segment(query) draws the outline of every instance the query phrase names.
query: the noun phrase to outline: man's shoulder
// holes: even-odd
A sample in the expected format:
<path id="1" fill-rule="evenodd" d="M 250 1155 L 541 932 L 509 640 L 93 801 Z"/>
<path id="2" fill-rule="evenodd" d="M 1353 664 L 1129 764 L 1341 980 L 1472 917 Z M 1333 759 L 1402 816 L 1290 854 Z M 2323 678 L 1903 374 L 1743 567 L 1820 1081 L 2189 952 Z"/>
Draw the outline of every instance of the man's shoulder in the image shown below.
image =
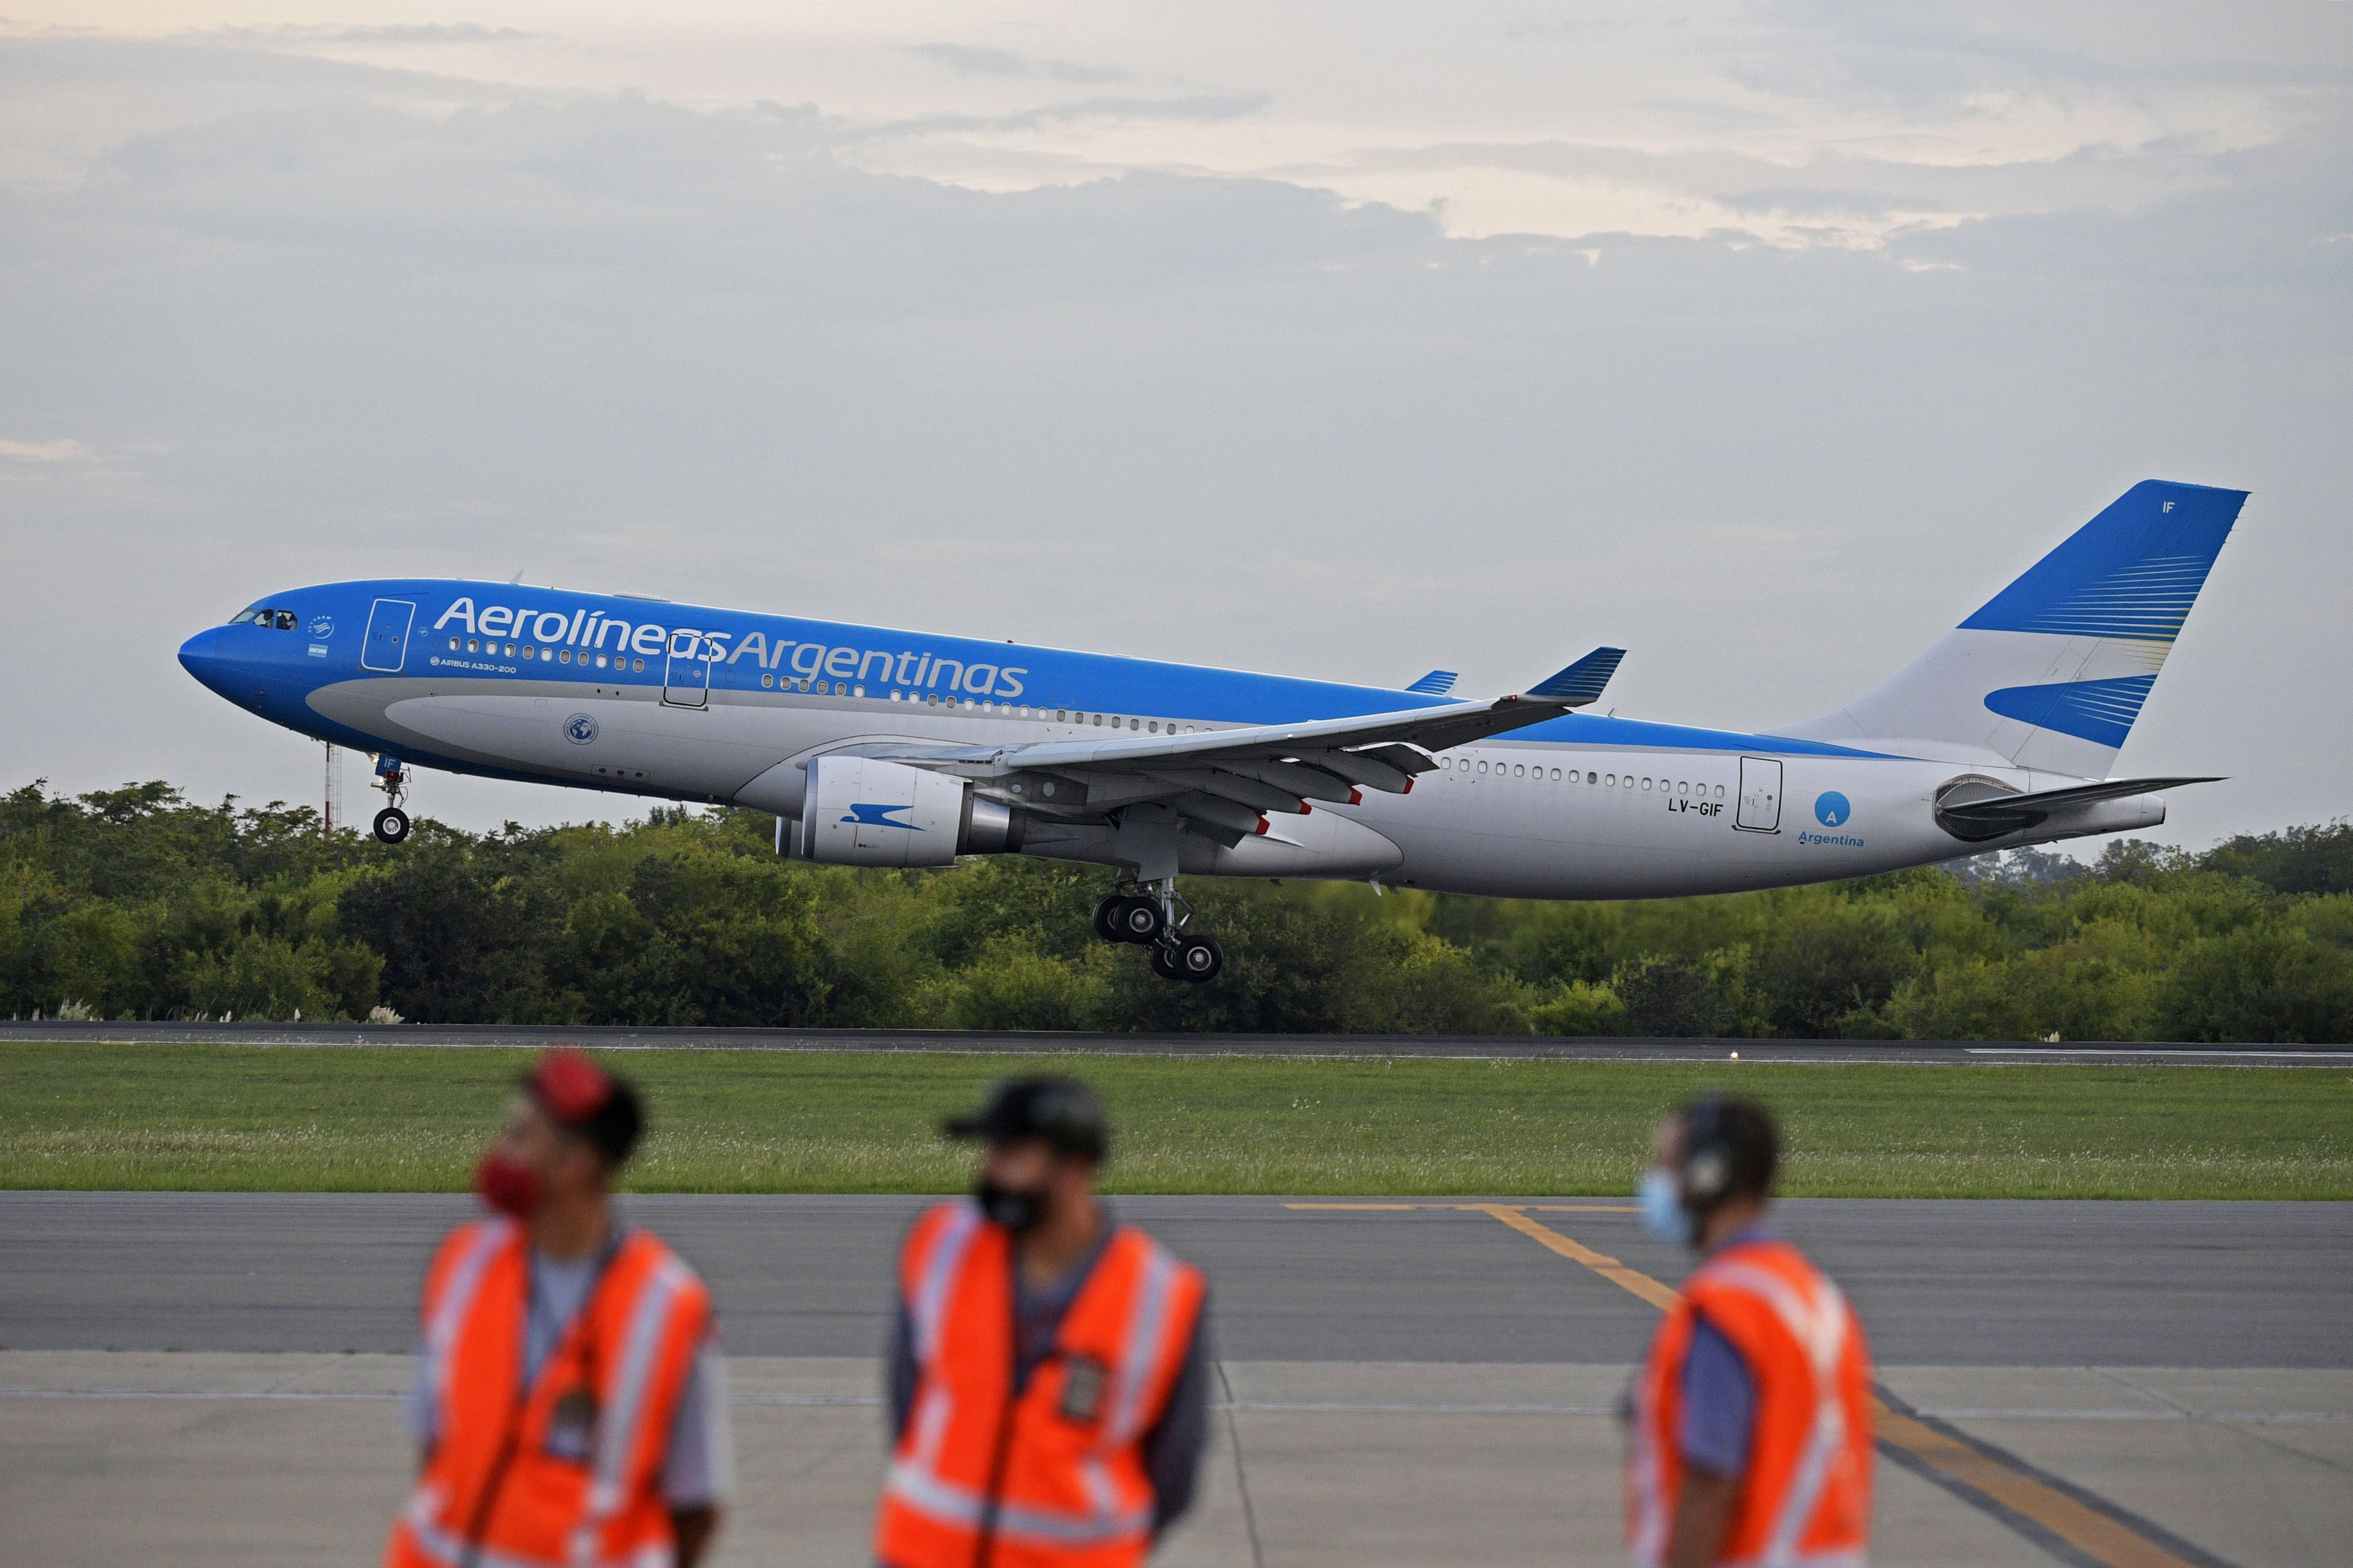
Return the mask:
<path id="1" fill-rule="evenodd" d="M 1135 1267 L 1147 1276 L 1161 1274 L 1196 1308 L 1205 1303 L 1208 1289 L 1208 1277 L 1198 1267 L 1183 1258 L 1158 1239 L 1131 1222 L 1117 1221 L 1104 1250 L 1106 1258 L 1121 1248 L 1128 1251 Z"/>
<path id="2" fill-rule="evenodd" d="M 633 1226 L 623 1233 L 611 1266 L 665 1279 L 673 1289 L 706 1297 L 709 1289 L 696 1269 L 654 1231 Z"/>
<path id="3" fill-rule="evenodd" d="M 501 1215 L 478 1215 L 452 1226 L 443 1237 L 435 1252 L 436 1268 L 486 1257 L 514 1239 L 519 1232 L 513 1222 Z"/>

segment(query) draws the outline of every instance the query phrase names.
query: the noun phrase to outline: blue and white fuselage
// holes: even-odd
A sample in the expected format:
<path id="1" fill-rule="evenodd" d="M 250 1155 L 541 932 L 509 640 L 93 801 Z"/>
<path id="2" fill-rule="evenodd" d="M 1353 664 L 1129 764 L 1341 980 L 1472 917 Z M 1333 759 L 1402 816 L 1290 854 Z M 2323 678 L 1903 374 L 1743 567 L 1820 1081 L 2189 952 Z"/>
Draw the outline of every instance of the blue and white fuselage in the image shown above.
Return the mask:
<path id="1" fill-rule="evenodd" d="M 2242 492 L 2150 482 L 2135 489 L 1886 686 L 1834 714 L 1767 732 L 1730 732 L 1590 715 L 1535 687 L 1515 710 L 1427 695 L 651 600 L 466 581 L 398 578 L 286 589 L 186 642 L 181 660 L 208 688 L 272 722 L 404 765 L 757 809 L 790 821 L 789 851 L 846 863 L 942 864 L 957 850 L 1009 851 L 1119 866 L 1146 884 L 1186 874 L 1374 878 L 1394 886 L 1539 899 L 1640 898 L 1746 889 L 1877 873 L 2024 843 L 2154 825 L 2164 817 L 2152 781 L 2109 781 L 2110 765 L 2244 499 Z M 923 853 L 898 851 L 892 831 L 934 834 Z M 817 799 L 828 768 L 843 795 Z"/>

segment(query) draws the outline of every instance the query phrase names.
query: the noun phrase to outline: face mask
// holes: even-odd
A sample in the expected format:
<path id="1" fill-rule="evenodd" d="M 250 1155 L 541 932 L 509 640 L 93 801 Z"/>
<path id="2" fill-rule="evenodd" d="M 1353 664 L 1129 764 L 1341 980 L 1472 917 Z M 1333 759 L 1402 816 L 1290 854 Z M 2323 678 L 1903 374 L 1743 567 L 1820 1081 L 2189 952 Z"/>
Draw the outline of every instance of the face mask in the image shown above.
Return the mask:
<path id="1" fill-rule="evenodd" d="M 494 1151 L 484 1154 L 474 1172 L 474 1190 L 486 1205 L 497 1212 L 520 1219 L 528 1217 L 539 1204 L 542 1190 L 539 1174 L 529 1167 Z"/>
<path id="2" fill-rule="evenodd" d="M 976 1196 L 983 1215 L 990 1222 L 1018 1235 L 1034 1227 L 1043 1216 L 1045 1205 L 1042 1194 L 1007 1187 L 984 1180 L 976 1186 Z"/>
<path id="3" fill-rule="evenodd" d="M 1653 1237 L 1662 1241 L 1689 1242 L 1693 1234 L 1692 1222 L 1683 1210 L 1681 1201 L 1679 1184 L 1673 1173 L 1655 1166 L 1647 1169 L 1640 1179 L 1636 1192 L 1643 1227 Z"/>

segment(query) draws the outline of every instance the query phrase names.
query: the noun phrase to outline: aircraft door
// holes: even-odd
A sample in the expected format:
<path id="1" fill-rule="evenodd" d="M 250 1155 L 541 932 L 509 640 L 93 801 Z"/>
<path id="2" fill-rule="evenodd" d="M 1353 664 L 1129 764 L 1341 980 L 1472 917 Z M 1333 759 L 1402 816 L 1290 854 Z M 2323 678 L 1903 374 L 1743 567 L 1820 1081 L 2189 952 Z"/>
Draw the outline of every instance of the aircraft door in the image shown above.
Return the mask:
<path id="1" fill-rule="evenodd" d="M 416 607 L 413 602 L 378 598 L 374 602 L 362 649 L 361 666 L 368 670 L 387 673 L 399 673 L 403 668 Z"/>
<path id="2" fill-rule="evenodd" d="M 1777 759 L 1742 757 L 1740 764 L 1740 791 L 1736 824 L 1738 828 L 1762 832 L 1778 832 L 1782 786 L 1782 763 Z"/>
<path id="3" fill-rule="evenodd" d="M 699 709 L 706 708 L 712 645 L 700 631 L 681 629 L 671 632 L 669 644 L 662 700 L 665 704 Z"/>

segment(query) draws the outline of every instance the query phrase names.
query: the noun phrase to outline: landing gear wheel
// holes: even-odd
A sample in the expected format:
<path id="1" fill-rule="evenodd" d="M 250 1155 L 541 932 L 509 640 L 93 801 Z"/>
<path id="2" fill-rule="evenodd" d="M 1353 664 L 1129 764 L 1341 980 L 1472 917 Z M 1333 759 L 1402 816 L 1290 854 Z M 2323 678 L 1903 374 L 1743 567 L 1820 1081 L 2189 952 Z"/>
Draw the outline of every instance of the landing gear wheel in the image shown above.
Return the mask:
<path id="1" fill-rule="evenodd" d="M 1178 940 L 1172 950 L 1156 949 L 1155 952 L 1170 950 L 1170 963 L 1175 977 L 1197 984 L 1211 981 L 1221 972 L 1223 962 L 1222 948 L 1214 938 L 1204 935 L 1189 935 Z"/>
<path id="2" fill-rule="evenodd" d="M 1155 943 L 1162 936 L 1166 924 L 1163 911 L 1157 900 L 1146 898 L 1128 896 L 1112 900 L 1107 922 L 1115 934 L 1114 940 L 1140 944 Z"/>
<path id="3" fill-rule="evenodd" d="M 1177 980 L 1186 977 L 1177 966 L 1177 950 L 1174 945 L 1166 943 L 1155 943 L 1149 949 L 1148 961 L 1154 973 L 1164 979 Z"/>
<path id="4" fill-rule="evenodd" d="M 388 806 L 378 812 L 374 818 L 373 828 L 375 836 L 380 842 L 389 845 L 400 844 L 408 837 L 411 830 L 410 821 L 405 813 L 396 807 Z"/>
<path id="5" fill-rule="evenodd" d="M 1107 942 L 1119 943 L 1126 940 L 1116 922 L 1117 907 L 1124 901 L 1119 895 L 1108 895 L 1099 900 L 1094 907 L 1092 917 L 1093 929 L 1100 939 Z"/>

